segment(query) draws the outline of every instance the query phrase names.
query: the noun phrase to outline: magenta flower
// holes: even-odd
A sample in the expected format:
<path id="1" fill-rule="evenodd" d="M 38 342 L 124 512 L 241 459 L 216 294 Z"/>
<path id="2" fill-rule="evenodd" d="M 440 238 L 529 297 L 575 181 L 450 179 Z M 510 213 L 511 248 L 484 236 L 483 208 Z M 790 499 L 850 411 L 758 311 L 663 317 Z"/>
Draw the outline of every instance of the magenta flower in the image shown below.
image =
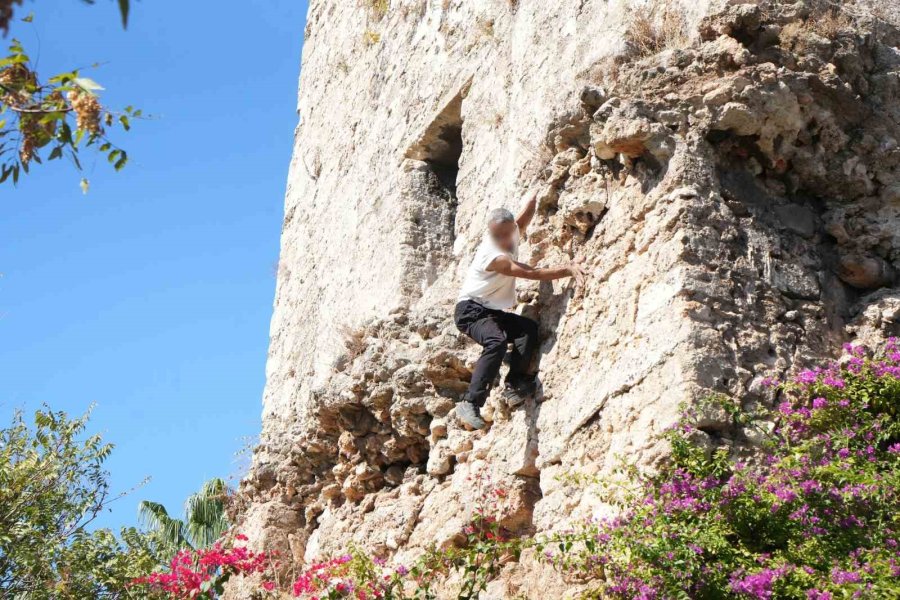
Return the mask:
<path id="1" fill-rule="evenodd" d="M 854 571 L 846 571 L 835 567 L 831 573 L 832 582 L 839 585 L 850 583 L 858 583 L 861 581 L 861 577 L 859 573 Z"/>
<path id="2" fill-rule="evenodd" d="M 845 386 L 845 382 L 841 378 L 831 375 L 827 375 L 823 378 L 822 383 L 827 386 L 839 389 L 843 389 Z"/>
<path id="3" fill-rule="evenodd" d="M 732 575 L 730 582 L 731 590 L 737 594 L 760 600 L 768 600 L 774 598 L 773 586 L 776 580 L 783 576 L 789 569 L 786 565 L 775 569 L 764 569 L 756 573 L 744 576 L 739 572 Z"/>
<path id="4" fill-rule="evenodd" d="M 815 383 L 818 378 L 818 372 L 815 370 L 804 370 L 797 375 L 796 380 L 798 383 L 806 385 L 810 384 Z"/>

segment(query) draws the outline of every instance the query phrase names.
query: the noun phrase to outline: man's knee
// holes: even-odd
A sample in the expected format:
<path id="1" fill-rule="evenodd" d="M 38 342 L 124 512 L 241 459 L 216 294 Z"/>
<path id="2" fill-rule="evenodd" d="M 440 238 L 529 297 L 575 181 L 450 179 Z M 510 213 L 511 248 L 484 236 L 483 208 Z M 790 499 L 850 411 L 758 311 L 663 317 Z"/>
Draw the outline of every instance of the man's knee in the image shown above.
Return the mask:
<path id="1" fill-rule="evenodd" d="M 508 344 L 507 336 L 501 334 L 486 337 L 482 341 L 483 349 L 485 353 L 492 353 L 501 351 L 505 352 Z"/>
<path id="2" fill-rule="evenodd" d="M 531 319 L 524 317 L 520 317 L 517 324 L 519 331 L 518 335 L 516 337 L 518 342 L 523 341 L 530 345 L 537 343 L 539 334 L 539 327 L 537 322 Z"/>

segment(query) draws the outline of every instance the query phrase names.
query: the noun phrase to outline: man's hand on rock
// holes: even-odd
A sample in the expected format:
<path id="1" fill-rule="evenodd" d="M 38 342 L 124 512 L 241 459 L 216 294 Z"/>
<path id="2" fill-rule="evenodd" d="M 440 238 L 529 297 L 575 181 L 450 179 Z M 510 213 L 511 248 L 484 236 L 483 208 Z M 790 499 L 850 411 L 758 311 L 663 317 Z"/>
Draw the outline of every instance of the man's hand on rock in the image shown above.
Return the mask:
<path id="1" fill-rule="evenodd" d="M 578 264 L 573 262 L 569 264 L 568 268 L 569 274 L 575 281 L 575 282 L 578 287 L 582 287 L 584 285 L 586 276 L 584 271 L 582 267 Z"/>

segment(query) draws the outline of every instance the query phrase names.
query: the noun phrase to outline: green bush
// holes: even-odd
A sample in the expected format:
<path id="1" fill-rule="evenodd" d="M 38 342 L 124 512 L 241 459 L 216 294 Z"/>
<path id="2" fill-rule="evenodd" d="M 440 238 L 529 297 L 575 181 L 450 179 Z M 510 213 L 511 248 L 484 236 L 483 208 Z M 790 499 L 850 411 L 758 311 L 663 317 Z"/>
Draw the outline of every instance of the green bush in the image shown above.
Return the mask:
<path id="1" fill-rule="evenodd" d="M 88 414 L 71 420 L 64 412 L 37 411 L 31 428 L 20 413 L 16 414 L 11 425 L 0 430 L 0 598 L 52 599 L 123 598 L 135 597 L 128 586 L 132 578 L 150 571 L 158 562 L 153 542 L 133 528 L 123 529 L 118 537 L 106 528 L 90 531 L 88 527 L 110 502 L 107 473 L 102 466 L 113 448 L 98 436 L 85 436 Z"/>

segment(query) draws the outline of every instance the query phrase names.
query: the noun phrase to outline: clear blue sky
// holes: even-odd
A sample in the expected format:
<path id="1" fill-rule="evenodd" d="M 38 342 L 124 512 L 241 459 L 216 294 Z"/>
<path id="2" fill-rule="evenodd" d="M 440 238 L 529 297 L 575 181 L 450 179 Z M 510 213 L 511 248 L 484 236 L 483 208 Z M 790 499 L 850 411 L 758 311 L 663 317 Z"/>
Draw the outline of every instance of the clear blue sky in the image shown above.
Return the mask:
<path id="1" fill-rule="evenodd" d="M 104 85 L 103 100 L 112 107 L 132 104 L 157 117 L 113 138 L 129 151 L 131 163 L 118 174 L 101 158 L 83 158 L 92 191 L 85 197 L 79 189 L 80 174 L 60 161 L 37 168 L 15 188 L 0 185 L 0 417 L 6 422 L 17 407 L 30 411 L 44 403 L 76 414 L 97 403 L 91 427 L 117 446 L 109 463 L 114 491 L 123 491 L 150 475 L 152 482 L 118 503 L 101 524 L 112 526 L 136 523 L 136 502 L 147 497 L 180 512 L 184 498 L 209 477 L 233 475 L 239 469 L 234 457 L 245 437 L 257 435 L 286 176 L 296 121 L 296 92 L 307 3 L 301 0 L 230 3 L 134 0 L 129 30 L 122 31 L 114 0 L 98 0 L 93 7 L 76 0 L 26 2 L 18 16 L 34 10 L 35 24 L 15 23 L 9 37 L 21 38 L 45 75 L 100 61 L 105 65 L 83 73 Z"/>

